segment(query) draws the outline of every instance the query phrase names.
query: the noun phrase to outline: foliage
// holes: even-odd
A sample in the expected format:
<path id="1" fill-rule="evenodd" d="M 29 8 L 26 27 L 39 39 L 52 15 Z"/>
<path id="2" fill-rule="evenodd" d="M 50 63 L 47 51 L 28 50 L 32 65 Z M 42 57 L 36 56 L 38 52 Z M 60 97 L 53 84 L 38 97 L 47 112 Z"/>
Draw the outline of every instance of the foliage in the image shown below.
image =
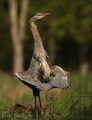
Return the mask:
<path id="1" fill-rule="evenodd" d="M 9 29 L 10 31 L 10 25 L 8 13 L 8 4 L 6 0 L 1 0 L 0 3 L 0 69 L 4 69 L 2 70 L 5 71 L 8 69 L 8 72 L 12 70 L 12 55 L 13 57 L 12 53 L 13 55 L 13 50 L 11 40 L 10 33 Z"/>
<path id="2" fill-rule="evenodd" d="M 30 60 L 32 55 L 33 49 L 33 42 L 32 33 L 30 32 L 29 21 L 32 16 L 36 13 L 41 12 L 49 12 L 53 13 L 51 15 L 36 22 L 37 25 L 44 45 L 47 51 L 48 51 L 48 45 L 46 44 L 50 37 L 52 37 L 54 41 L 55 45 L 54 50 L 55 48 L 56 54 L 55 64 L 62 66 L 62 64 L 64 68 L 75 69 L 79 69 L 81 62 L 88 61 L 90 65 L 91 68 L 92 66 L 92 44 L 91 46 L 92 37 L 91 33 L 92 29 L 92 4 L 92 0 L 87 0 L 89 1 L 84 0 L 76 1 L 78 0 L 73 1 L 73 0 L 68 1 L 66 0 L 59 0 L 56 4 L 56 0 L 50 1 L 43 1 L 41 0 L 40 2 L 35 0 L 34 1 L 30 0 L 29 3 L 27 18 L 26 22 L 27 22 L 26 30 L 26 34 L 24 40 L 24 52 L 25 64 L 25 68 L 28 68 Z M 8 0 L 1 0 L 0 3 L 0 52 L 0 69 L 6 71 L 11 71 L 12 69 L 12 57 L 13 52 L 10 34 L 9 30 L 10 28 L 9 16 L 8 11 Z M 19 9 L 18 10 L 18 14 L 20 14 L 20 9 L 21 5 L 19 0 L 18 2 L 17 0 Z M 66 43 L 64 47 L 63 45 L 64 41 Z M 8 59 L 8 61 L 6 57 L 10 58 Z M 8 64 L 4 64 L 8 62 Z"/>

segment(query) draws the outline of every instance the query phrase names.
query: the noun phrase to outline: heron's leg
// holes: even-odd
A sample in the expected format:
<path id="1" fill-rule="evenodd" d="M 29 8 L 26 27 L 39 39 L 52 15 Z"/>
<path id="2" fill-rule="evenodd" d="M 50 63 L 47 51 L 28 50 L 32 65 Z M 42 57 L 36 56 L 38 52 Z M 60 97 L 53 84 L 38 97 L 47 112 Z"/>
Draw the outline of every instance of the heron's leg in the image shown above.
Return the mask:
<path id="1" fill-rule="evenodd" d="M 35 97 L 35 109 L 36 107 L 36 95 Z"/>
<path id="2" fill-rule="evenodd" d="M 42 108 L 40 96 L 40 93 L 39 95 L 39 99 L 40 107 Z"/>

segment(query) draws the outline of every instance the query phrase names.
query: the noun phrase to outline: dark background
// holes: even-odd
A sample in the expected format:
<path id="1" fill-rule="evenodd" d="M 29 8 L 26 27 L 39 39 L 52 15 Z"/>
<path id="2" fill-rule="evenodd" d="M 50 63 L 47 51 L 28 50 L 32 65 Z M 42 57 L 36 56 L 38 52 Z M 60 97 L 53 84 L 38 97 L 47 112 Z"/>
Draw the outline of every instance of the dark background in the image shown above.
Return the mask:
<path id="1" fill-rule="evenodd" d="M 32 34 L 30 30 L 29 21 L 31 17 L 35 15 L 35 13 L 40 13 L 49 12 L 53 13 L 51 15 L 47 17 L 37 21 L 36 24 L 38 27 L 44 46 L 49 56 L 54 55 L 48 60 L 50 64 L 51 65 L 56 64 L 63 67 L 64 69 L 71 70 L 75 70 L 73 71 L 79 70 L 84 63 L 88 63 L 86 64 L 88 65 L 90 70 L 92 69 L 92 0 L 79 0 L 81 1 L 75 0 L 68 0 L 70 1 L 64 0 L 58 0 L 57 2 L 54 0 L 53 1 L 47 0 L 46 1 L 40 0 L 40 2 L 36 0 L 30 0 L 27 12 L 26 27 L 26 33 L 23 41 L 24 61 L 24 68 L 27 69 L 29 65 L 31 58 L 33 50 L 33 39 Z M 5 72 L 9 72 L 12 73 L 13 67 L 13 48 L 11 36 L 10 31 L 11 23 L 10 25 L 9 12 L 9 5 L 8 0 L 0 0 L 0 70 Z M 21 0 L 17 0 L 18 4 L 18 10 L 17 12 L 20 16 Z M 54 49 L 51 52 L 50 48 Z"/>

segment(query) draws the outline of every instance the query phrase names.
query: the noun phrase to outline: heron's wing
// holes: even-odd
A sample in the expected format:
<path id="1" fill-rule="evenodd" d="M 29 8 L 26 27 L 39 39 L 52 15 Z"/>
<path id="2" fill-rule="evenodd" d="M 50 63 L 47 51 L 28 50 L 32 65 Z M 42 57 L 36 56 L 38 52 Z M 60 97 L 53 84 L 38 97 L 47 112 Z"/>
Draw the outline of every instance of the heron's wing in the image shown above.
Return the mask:
<path id="1" fill-rule="evenodd" d="M 61 68 L 57 66 L 52 66 L 51 69 L 52 73 L 51 71 L 50 83 L 54 89 L 55 88 L 68 89 L 70 88 L 70 83 L 69 83 L 67 75 L 68 73 Z"/>
<path id="2" fill-rule="evenodd" d="M 23 72 L 15 73 L 16 77 L 22 82 L 29 87 L 33 89 L 36 89 L 40 91 L 46 91 L 52 88 L 52 86 L 47 83 L 42 83 L 39 81 L 35 80 L 32 78 L 30 73 L 28 72 L 30 71 L 27 71 Z"/>
<path id="3" fill-rule="evenodd" d="M 32 81 L 28 80 L 22 80 L 23 83 L 27 85 L 27 86 L 31 88 L 36 89 L 39 91 L 47 91 L 51 89 L 53 87 L 47 83 L 42 83 L 39 81 L 38 81 L 30 80 Z"/>
<path id="4" fill-rule="evenodd" d="M 38 71 L 40 68 L 40 62 L 39 58 L 35 58 L 37 57 L 33 54 L 32 59 L 30 65 L 31 73 L 32 77 L 35 77 L 38 72 Z"/>

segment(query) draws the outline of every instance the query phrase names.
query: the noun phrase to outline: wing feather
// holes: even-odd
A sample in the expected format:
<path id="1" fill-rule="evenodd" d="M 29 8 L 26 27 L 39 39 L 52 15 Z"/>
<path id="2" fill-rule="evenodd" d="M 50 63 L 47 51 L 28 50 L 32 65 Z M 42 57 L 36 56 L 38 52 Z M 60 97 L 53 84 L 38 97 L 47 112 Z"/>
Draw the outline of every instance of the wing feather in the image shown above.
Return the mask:
<path id="1" fill-rule="evenodd" d="M 50 83 L 52 86 L 53 87 L 57 88 L 66 89 L 70 88 L 70 86 L 67 75 L 67 72 L 63 70 L 63 69 L 58 66 L 52 66 L 51 69 L 52 70 L 50 79 Z"/>
<path id="2" fill-rule="evenodd" d="M 38 81 L 30 80 L 32 81 L 28 80 L 23 80 L 21 81 L 29 87 L 33 89 L 37 89 L 39 91 L 47 91 L 51 89 L 52 87 L 52 86 L 46 83 L 42 83 L 39 81 Z"/>
<path id="3" fill-rule="evenodd" d="M 46 83 L 41 83 L 41 81 L 35 80 L 32 78 L 30 73 L 28 72 L 30 71 L 27 71 L 23 72 L 15 73 L 16 77 L 22 82 L 29 87 L 33 89 L 37 89 L 39 91 L 46 91 L 51 89 L 52 87 L 50 84 Z"/>
<path id="4" fill-rule="evenodd" d="M 40 63 L 39 59 L 37 59 L 33 56 L 30 64 L 31 72 L 32 77 L 35 77 L 37 73 L 40 68 Z"/>

